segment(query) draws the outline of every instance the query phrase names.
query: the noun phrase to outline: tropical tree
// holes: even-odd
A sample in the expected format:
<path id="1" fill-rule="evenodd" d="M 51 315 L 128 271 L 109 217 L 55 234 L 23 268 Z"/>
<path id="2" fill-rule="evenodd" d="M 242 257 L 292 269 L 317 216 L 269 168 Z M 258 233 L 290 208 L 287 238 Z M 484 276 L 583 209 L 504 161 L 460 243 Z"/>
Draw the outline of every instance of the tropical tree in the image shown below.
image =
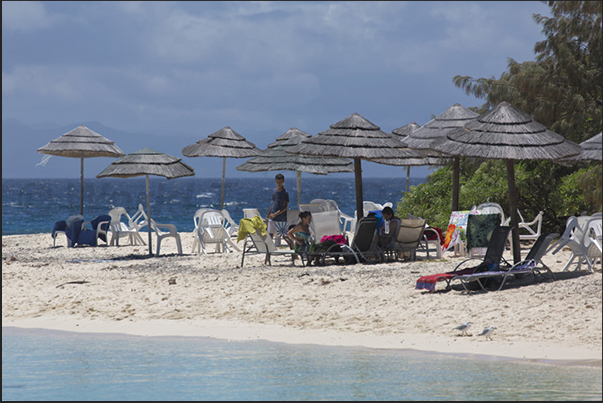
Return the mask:
<path id="1" fill-rule="evenodd" d="M 542 25 L 546 39 L 535 44 L 535 60 L 519 63 L 509 57 L 507 70 L 498 78 L 476 78 L 457 75 L 453 79 L 454 84 L 468 94 L 487 101 L 482 105 L 471 108 L 480 114 L 503 100 L 533 115 L 535 120 L 578 144 L 601 131 L 603 116 L 602 93 L 603 73 L 602 34 L 601 22 L 603 3 L 598 1 L 542 1 L 551 8 L 552 16 L 533 15 L 534 22 Z M 545 212 L 543 227 L 549 230 L 562 231 L 567 216 L 587 212 L 601 211 L 601 164 L 579 164 L 568 166 L 546 161 L 527 161 L 516 165 L 516 177 L 520 210 L 531 212 L 526 218 L 534 216 L 541 210 Z M 473 160 L 462 162 L 459 204 L 467 208 L 488 200 L 506 206 L 506 194 L 503 190 L 506 174 L 500 163 Z M 448 174 L 439 174 L 435 171 L 424 186 L 412 189 L 422 196 L 406 195 L 398 209 L 399 214 L 417 209 L 429 212 L 425 207 L 431 192 L 428 188 L 442 189 L 451 185 Z M 451 167 L 443 167 L 444 172 L 448 172 Z"/>

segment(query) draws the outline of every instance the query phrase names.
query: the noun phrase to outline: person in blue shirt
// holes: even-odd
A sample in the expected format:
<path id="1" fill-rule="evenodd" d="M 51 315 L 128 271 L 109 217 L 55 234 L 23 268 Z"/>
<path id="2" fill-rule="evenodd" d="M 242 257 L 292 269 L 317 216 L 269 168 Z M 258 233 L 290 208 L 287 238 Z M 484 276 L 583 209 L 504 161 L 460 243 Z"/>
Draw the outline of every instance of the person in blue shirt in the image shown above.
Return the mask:
<path id="1" fill-rule="evenodd" d="M 285 179 L 283 174 L 277 174 L 275 177 L 276 188 L 272 196 L 272 203 L 266 217 L 267 225 L 267 231 L 273 239 L 277 232 L 282 235 L 280 237 L 286 236 L 287 228 L 287 214 L 289 199 L 289 195 L 284 186 Z"/>

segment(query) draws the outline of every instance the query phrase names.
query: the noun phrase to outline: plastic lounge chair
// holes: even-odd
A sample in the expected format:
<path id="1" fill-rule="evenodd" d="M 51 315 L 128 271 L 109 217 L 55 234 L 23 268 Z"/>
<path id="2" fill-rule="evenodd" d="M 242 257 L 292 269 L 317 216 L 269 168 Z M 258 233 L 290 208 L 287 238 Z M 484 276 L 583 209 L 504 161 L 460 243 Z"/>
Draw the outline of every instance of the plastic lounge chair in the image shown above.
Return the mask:
<path id="1" fill-rule="evenodd" d="M 459 263 L 452 271 L 420 277 L 416 283 L 415 289 L 419 290 L 424 289 L 434 292 L 437 281 L 446 281 L 446 290 L 450 289 L 450 284 L 451 280 L 460 275 L 472 274 L 481 271 L 491 270 L 502 265 L 509 267 L 511 266 L 503 257 L 506 242 L 512 227 L 508 226 L 499 226 L 494 229 L 491 235 L 486 253 L 482 261 L 479 265 L 471 267 L 467 267 L 469 262 L 475 262 L 480 258 L 468 258 Z"/>
<path id="2" fill-rule="evenodd" d="M 135 239 L 137 242 L 141 242 L 142 245 L 146 245 L 145 241 L 141 235 L 141 229 L 148 225 L 148 219 L 143 207 L 141 203 L 140 205 L 139 203 L 137 212 L 130 218 L 129 223 L 129 227 L 135 229 L 137 234 L 135 235 Z"/>
<path id="3" fill-rule="evenodd" d="M 114 245 L 119 246 L 119 239 L 123 237 L 128 237 L 130 245 L 144 244 L 144 242 L 138 231 L 138 227 L 133 225 L 133 220 L 127 212 L 124 207 L 116 207 L 109 211 L 109 215 L 111 218 L 111 222 L 109 226 L 109 230 L 111 234 L 110 246 Z M 128 224 L 122 221 L 122 216 L 126 217 L 128 221 Z"/>
<path id="4" fill-rule="evenodd" d="M 110 215 L 100 215 L 90 222 L 86 222 L 78 219 L 72 222 L 67 230 L 66 235 L 68 239 L 68 246 L 73 247 L 77 245 L 81 245 L 98 246 L 98 239 L 100 238 L 106 242 L 107 238 L 106 236 L 110 221 Z M 88 224 L 91 224 L 92 228 L 91 230 L 86 229 Z"/>
<path id="5" fill-rule="evenodd" d="M 590 239 L 590 243 L 587 249 L 587 257 L 590 259 L 592 266 L 596 266 L 597 260 L 603 265 L 602 234 L 602 219 L 600 214 L 598 215 L 593 215 L 587 223 L 586 234 Z"/>
<path id="6" fill-rule="evenodd" d="M 256 208 L 243 208 L 244 218 L 252 218 L 257 215 L 258 216 L 262 217 L 258 209 Z"/>
<path id="7" fill-rule="evenodd" d="M 509 277 L 521 274 L 531 273 L 536 281 L 539 276 L 546 279 L 541 271 L 544 270 L 550 274 L 553 280 L 555 280 L 554 273 L 542 262 L 542 258 L 546 253 L 553 239 L 560 234 L 555 233 L 549 234 L 542 234 L 536 241 L 532 247 L 525 260 L 519 262 L 510 267 L 506 270 L 497 270 L 456 276 L 452 280 L 460 280 L 465 290 L 469 291 L 467 285 L 472 282 L 477 282 L 483 291 L 488 291 L 484 280 L 489 279 L 497 279 L 501 280 L 496 292 L 502 289 Z"/>
<path id="8" fill-rule="evenodd" d="M 254 233 L 250 232 L 247 234 L 247 238 L 243 246 L 243 251 L 241 263 L 242 268 L 244 264 L 244 259 L 246 254 L 265 254 L 265 259 L 264 264 L 268 263 L 271 266 L 271 256 L 291 256 L 292 264 L 294 265 L 293 255 L 297 253 L 291 249 L 278 249 L 275 245 L 269 234 L 265 233 L 262 235 L 258 229 Z M 302 258 L 302 266 L 305 265 Z"/>
<path id="9" fill-rule="evenodd" d="M 589 216 L 581 216 L 577 217 L 571 216 L 567 221 L 565 231 L 556 243 L 551 246 L 553 256 L 564 247 L 569 247 L 572 252 L 562 271 L 567 271 L 572 263 L 576 260 L 576 266 L 575 270 L 580 270 L 582 263 L 586 263 L 590 271 L 594 273 L 593 265 L 588 255 L 588 250 L 592 242 L 587 228 L 591 225 L 588 221 L 593 220 L 595 225 L 602 218 L 592 218 Z"/>
<path id="10" fill-rule="evenodd" d="M 209 244 L 216 244 L 216 253 L 231 252 L 228 245 L 228 241 L 230 241 L 230 236 L 225 228 L 226 220 L 220 211 L 212 209 L 207 209 L 201 213 L 197 230 L 197 238 L 204 254 L 207 254 L 207 248 Z"/>
<path id="11" fill-rule="evenodd" d="M 312 214 L 324 211 L 322 203 L 310 203 L 306 204 L 300 204 L 299 206 L 299 210 L 302 211 L 308 211 L 312 213 Z"/>
<path id="12" fill-rule="evenodd" d="M 159 256 L 160 250 L 161 241 L 165 238 L 173 237 L 176 241 L 177 245 L 178 254 L 182 256 L 182 248 L 180 235 L 178 234 L 176 225 L 170 224 L 162 224 L 158 223 L 153 219 L 151 217 L 151 227 L 155 233 L 157 237 L 157 244 L 156 255 Z"/>
<path id="13" fill-rule="evenodd" d="M 398 227 L 393 250 L 386 251 L 387 254 L 394 254 L 394 260 L 398 262 L 398 252 L 410 252 L 410 260 L 416 260 L 416 251 L 423 239 L 423 236 L 426 224 L 426 220 L 422 219 L 401 219 L 400 225 Z"/>
<path id="14" fill-rule="evenodd" d="M 326 258 L 336 258 L 343 257 L 347 263 L 355 263 L 368 262 L 372 257 L 381 263 L 385 258 L 383 251 L 373 243 L 376 227 L 376 217 L 363 217 L 358 223 L 351 245 L 334 245 L 322 252 L 314 252 L 311 256 L 315 258 L 318 264 L 324 265 Z"/>
<path id="15" fill-rule="evenodd" d="M 317 242 L 321 242 L 323 236 L 334 235 L 341 235 L 342 233 L 340 224 L 338 211 L 322 211 L 324 212 L 313 213 L 312 216 L 311 229 Z"/>
<path id="16" fill-rule="evenodd" d="M 199 241 L 198 233 L 198 229 L 201 217 L 204 211 L 209 210 L 206 208 L 197 209 L 193 216 L 194 227 L 193 234 L 193 244 L 191 253 L 195 253 L 195 251 L 200 254 L 201 249 L 201 245 Z"/>

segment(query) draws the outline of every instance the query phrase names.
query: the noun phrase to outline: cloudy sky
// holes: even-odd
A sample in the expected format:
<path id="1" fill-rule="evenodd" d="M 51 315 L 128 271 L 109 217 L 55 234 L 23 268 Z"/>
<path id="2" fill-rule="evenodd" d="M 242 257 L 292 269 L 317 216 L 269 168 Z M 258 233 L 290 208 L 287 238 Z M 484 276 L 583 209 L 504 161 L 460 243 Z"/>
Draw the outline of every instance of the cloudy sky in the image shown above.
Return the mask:
<path id="1" fill-rule="evenodd" d="M 498 77 L 506 68 L 508 56 L 520 61 L 534 60 L 533 45 L 543 39 L 540 26 L 531 20 L 534 13 L 549 15 L 549 7 L 537 1 L 471 2 L 131 2 L 19 2 L 2 1 L 2 117 L 32 124 L 50 123 L 64 125 L 92 120 L 120 130 L 166 136 L 190 136 L 190 144 L 228 125 L 262 149 L 293 126 L 313 135 L 356 112 L 388 132 L 413 121 L 421 126 L 456 102 L 468 107 L 482 104 L 453 85 L 452 79 L 456 74 L 478 77 Z"/>

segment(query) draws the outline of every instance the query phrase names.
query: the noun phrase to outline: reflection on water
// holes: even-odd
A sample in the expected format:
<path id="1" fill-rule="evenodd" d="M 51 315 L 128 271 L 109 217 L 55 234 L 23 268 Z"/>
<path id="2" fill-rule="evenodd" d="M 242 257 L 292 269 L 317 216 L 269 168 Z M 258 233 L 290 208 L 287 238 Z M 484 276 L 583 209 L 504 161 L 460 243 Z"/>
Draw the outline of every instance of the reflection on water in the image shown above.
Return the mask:
<path id="1" fill-rule="evenodd" d="M 601 400 L 602 368 L 568 367 L 499 360 L 479 360 L 396 350 L 280 344 L 260 341 L 250 342 L 233 342 L 204 338 L 164 337 L 148 337 L 88 334 L 8 328 L 3 328 L 2 345 L 2 400 L 423 400 Z"/>

